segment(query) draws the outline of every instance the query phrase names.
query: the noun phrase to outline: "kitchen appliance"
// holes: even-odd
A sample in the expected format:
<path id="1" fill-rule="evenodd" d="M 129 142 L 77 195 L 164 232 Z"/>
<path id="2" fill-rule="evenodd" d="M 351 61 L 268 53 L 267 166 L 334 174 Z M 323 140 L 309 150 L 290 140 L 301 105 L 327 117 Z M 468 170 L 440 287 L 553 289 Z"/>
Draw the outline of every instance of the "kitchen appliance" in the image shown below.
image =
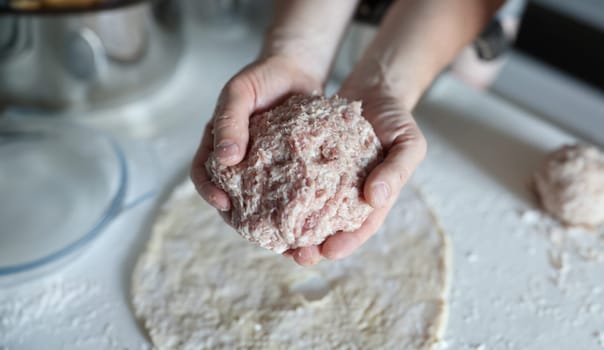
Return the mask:
<path id="1" fill-rule="evenodd" d="M 533 0 L 528 3 L 522 21 L 514 49 L 493 86 L 494 92 L 591 142 L 604 148 L 604 71 L 601 66 L 604 59 L 604 2 L 599 0 Z"/>
<path id="2" fill-rule="evenodd" d="M 165 85 L 177 66 L 184 46 L 184 30 L 181 18 L 181 1 L 169 0 L 134 1 L 130 0 L 0 0 L 0 110 L 7 108 L 0 116 L 0 190 L 3 195 L 0 210 L 0 285 L 18 282 L 43 274 L 73 257 L 99 235 L 116 216 L 153 192 L 153 183 L 140 180 L 128 183 L 128 177 L 136 177 L 137 168 L 146 168 L 145 153 L 135 151 L 138 147 L 102 128 L 91 127 L 92 120 L 77 122 L 71 116 L 83 118 L 113 111 L 151 94 L 154 88 Z"/>
<path id="3" fill-rule="evenodd" d="M 97 107 L 124 102 L 143 95 L 166 80 L 177 65 L 183 46 L 180 1 L 168 0 L 135 1 L 129 0 L 14 0 L 0 2 L 0 107 L 16 106 L 55 111 L 86 111 Z"/>

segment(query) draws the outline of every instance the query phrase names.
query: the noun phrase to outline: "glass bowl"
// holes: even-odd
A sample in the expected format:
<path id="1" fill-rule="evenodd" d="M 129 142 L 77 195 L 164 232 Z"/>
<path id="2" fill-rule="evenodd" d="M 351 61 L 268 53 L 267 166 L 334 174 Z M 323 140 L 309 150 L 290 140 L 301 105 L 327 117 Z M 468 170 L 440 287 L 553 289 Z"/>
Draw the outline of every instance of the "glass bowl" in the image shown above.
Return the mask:
<path id="1" fill-rule="evenodd" d="M 119 146 L 107 135 L 93 129 L 57 119 L 28 118 L 0 119 L 0 281 L 27 276 L 43 271 L 63 260 L 98 236 L 107 223 L 120 212 L 127 184 L 127 175 L 125 158 Z"/>

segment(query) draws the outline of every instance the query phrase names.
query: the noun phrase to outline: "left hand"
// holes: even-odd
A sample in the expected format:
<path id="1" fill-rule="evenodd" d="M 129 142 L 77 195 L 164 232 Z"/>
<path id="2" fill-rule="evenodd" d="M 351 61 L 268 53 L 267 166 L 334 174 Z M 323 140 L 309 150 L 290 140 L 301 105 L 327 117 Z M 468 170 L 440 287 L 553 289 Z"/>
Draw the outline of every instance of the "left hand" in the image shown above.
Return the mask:
<path id="1" fill-rule="evenodd" d="M 289 252 L 297 263 L 304 266 L 312 265 L 320 261 L 323 257 L 331 260 L 344 258 L 356 250 L 379 229 L 396 200 L 401 189 L 409 179 L 415 169 L 425 157 L 427 147 L 425 139 L 411 114 L 406 108 L 402 97 L 397 97 L 384 87 L 380 88 L 355 89 L 345 84 L 338 94 L 351 100 L 363 100 L 363 114 L 372 125 L 383 146 L 385 157 L 382 163 L 378 164 L 369 175 L 364 184 L 364 197 L 374 210 L 358 230 L 351 232 L 340 232 L 328 237 L 321 245 L 299 248 Z"/>

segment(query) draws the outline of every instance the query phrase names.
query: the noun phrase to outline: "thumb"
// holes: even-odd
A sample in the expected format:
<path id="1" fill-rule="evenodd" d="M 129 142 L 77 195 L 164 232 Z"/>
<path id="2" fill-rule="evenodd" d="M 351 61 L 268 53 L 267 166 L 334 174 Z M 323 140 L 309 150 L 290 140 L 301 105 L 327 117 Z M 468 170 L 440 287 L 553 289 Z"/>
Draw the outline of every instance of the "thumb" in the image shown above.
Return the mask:
<path id="1" fill-rule="evenodd" d="M 237 164 L 244 158 L 249 138 L 249 118 L 254 109 L 255 101 L 255 96 L 252 89 L 250 90 L 244 80 L 240 78 L 234 78 L 224 87 L 219 98 L 214 115 L 213 122 L 214 149 L 217 159 L 221 164 L 229 166 Z"/>
<path id="2" fill-rule="evenodd" d="M 214 148 L 218 160 L 221 164 L 229 166 L 239 163 L 245 156 L 249 137 L 249 119 L 253 112 L 270 107 L 282 98 L 292 93 L 309 92 L 320 88 L 320 84 L 300 71 L 287 60 L 280 57 L 271 57 L 255 63 L 245 68 L 226 84 L 220 96 L 214 115 L 213 131 L 214 135 Z"/>
<path id="3" fill-rule="evenodd" d="M 364 189 L 364 195 L 368 202 L 375 208 L 381 208 L 387 205 L 397 196 L 401 189 L 411 176 L 413 172 L 426 155 L 426 141 L 415 123 L 413 121 L 403 133 L 396 137 L 387 152 L 385 159 L 377 166 L 372 171 L 365 182 Z"/>

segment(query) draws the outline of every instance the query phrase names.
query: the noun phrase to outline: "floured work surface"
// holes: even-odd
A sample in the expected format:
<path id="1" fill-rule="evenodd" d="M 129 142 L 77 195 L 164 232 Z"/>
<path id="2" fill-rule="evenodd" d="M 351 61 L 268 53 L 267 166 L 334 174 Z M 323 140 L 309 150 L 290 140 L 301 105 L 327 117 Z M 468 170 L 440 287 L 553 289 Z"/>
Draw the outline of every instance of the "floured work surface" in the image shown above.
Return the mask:
<path id="1" fill-rule="evenodd" d="M 154 226 L 151 239 L 133 274 L 133 305 L 137 316 L 145 326 L 155 346 L 160 349 L 342 349 L 432 349 L 437 342 L 446 323 L 446 299 L 449 264 L 449 251 L 446 238 L 423 200 L 410 186 L 406 187 L 381 230 L 352 256 L 341 261 L 324 261 L 316 266 L 304 268 L 296 265 L 289 259 L 250 244 L 223 223 L 219 215 L 196 194 L 189 182 L 176 189 L 164 206 Z"/>

